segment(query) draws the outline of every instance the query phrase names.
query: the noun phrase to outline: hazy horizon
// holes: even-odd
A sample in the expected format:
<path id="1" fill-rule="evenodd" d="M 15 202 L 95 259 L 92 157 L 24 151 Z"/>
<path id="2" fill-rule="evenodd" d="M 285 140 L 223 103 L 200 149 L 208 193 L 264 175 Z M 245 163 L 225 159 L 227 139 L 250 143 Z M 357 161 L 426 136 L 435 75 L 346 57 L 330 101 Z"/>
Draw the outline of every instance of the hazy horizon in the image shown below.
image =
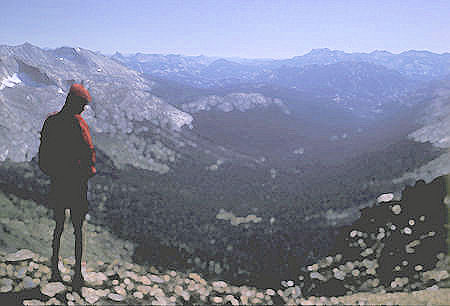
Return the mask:
<path id="1" fill-rule="evenodd" d="M 313 48 L 303 54 L 299 54 L 284 58 L 257 57 L 226 56 L 212 55 L 198 54 L 194 55 L 178 53 L 165 53 L 159 52 L 145 53 L 140 51 L 134 52 L 121 52 L 119 49 L 112 53 L 105 53 L 99 50 L 95 50 L 91 48 L 71 45 L 63 45 L 55 47 L 40 46 L 27 41 L 22 42 L 24 43 L 10 45 L 6 44 L 0 44 L 0 46 L 3 45 L 15 47 L 28 43 L 39 48 L 46 50 L 53 50 L 66 47 L 73 48 L 79 47 L 94 52 L 99 52 L 104 55 L 108 56 L 112 56 L 117 52 L 125 56 L 138 54 L 155 55 L 162 55 L 166 56 L 173 55 L 177 56 L 194 57 L 199 57 L 201 56 L 214 58 L 235 59 L 246 59 L 253 60 L 251 59 L 262 60 L 279 60 L 288 59 L 299 56 L 303 56 L 315 50 L 322 50 L 327 49 L 332 52 L 336 51 L 343 52 L 347 54 L 355 54 L 359 53 L 368 54 L 375 52 L 387 52 L 394 55 L 398 55 L 407 52 L 411 51 L 422 52 L 429 52 L 440 55 L 449 54 L 450 52 L 444 52 L 440 53 L 427 50 L 422 50 L 412 49 L 406 50 L 399 52 L 392 52 L 385 50 L 380 50 L 378 49 L 366 52 L 348 52 L 341 50 L 324 47 L 320 48 Z"/>
<path id="2" fill-rule="evenodd" d="M 352 53 L 360 52 L 369 53 L 375 50 L 384 50 L 396 54 L 409 50 L 423 50 L 441 54 L 449 52 L 450 29 L 450 2 L 442 1 L 425 2 L 421 1 L 312 1 L 279 1 L 251 0 L 239 2 L 231 1 L 179 1 L 175 0 L 155 1 L 59 1 L 42 0 L 25 4 L 18 2 L 2 2 L 0 44 L 19 45 L 27 41 L 39 47 L 54 48 L 65 46 L 80 47 L 106 54 L 120 53 L 131 54 L 139 52 L 149 54 L 181 54 L 187 56 L 197 56 L 283 59 L 306 54 L 312 49 L 326 48 Z"/>

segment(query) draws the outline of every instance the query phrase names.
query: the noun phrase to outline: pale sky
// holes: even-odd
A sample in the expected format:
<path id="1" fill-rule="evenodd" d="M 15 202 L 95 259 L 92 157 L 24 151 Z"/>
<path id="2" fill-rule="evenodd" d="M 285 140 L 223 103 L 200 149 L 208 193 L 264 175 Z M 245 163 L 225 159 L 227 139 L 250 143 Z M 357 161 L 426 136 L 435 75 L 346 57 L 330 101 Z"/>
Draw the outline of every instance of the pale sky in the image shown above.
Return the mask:
<path id="1" fill-rule="evenodd" d="M 371 52 L 375 50 L 385 50 L 395 53 L 411 50 L 426 50 L 438 53 L 450 52 L 450 1 L 420 0 L 380 0 L 376 1 L 368 0 L 304 0 L 224 0 L 220 1 L 174 0 L 88 0 L 78 1 L 52 0 L 26 1 L 0 0 L 0 45 L 16 45 L 29 42 L 40 47 L 56 48 L 63 46 L 80 47 L 108 54 L 118 51 L 124 53 L 151 53 L 258 58 L 288 58 L 306 53 L 315 48 L 327 48 L 351 52 Z"/>

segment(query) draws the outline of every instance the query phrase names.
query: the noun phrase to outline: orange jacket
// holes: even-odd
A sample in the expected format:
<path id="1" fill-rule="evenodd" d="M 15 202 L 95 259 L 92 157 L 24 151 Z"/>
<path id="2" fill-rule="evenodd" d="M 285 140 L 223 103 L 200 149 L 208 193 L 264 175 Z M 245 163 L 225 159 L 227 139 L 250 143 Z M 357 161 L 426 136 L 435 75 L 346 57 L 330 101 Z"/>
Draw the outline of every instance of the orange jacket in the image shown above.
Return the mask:
<path id="1" fill-rule="evenodd" d="M 96 171 L 95 167 L 96 157 L 94 148 L 88 126 L 84 119 L 78 114 L 72 114 L 63 110 L 57 113 L 50 114 L 45 121 L 41 133 L 41 144 L 39 148 L 39 165 L 42 171 L 53 178 L 61 177 L 87 179 L 95 175 Z"/>

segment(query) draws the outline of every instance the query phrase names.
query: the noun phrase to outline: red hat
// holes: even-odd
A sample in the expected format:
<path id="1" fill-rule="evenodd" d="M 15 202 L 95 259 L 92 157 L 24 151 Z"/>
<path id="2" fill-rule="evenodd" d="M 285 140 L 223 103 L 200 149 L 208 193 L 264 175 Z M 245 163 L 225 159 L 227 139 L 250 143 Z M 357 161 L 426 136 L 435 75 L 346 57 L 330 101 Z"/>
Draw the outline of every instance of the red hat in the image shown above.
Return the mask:
<path id="1" fill-rule="evenodd" d="M 75 83 L 75 84 L 72 85 L 69 92 L 69 95 L 77 96 L 82 98 L 86 100 L 87 102 L 91 102 L 92 99 L 88 91 L 83 85 Z"/>

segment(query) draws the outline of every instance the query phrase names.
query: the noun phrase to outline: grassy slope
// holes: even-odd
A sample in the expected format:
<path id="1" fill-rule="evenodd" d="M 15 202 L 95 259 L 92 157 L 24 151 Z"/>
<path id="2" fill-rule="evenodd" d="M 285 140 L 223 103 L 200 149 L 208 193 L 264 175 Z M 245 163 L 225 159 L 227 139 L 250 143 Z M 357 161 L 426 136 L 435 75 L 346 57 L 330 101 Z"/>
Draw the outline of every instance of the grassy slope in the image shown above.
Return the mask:
<path id="1" fill-rule="evenodd" d="M 30 200 L 21 199 L 13 195 L 8 195 L 2 192 L 0 194 L 0 248 L 6 251 L 11 252 L 19 249 L 26 248 L 50 258 L 52 250 L 51 245 L 53 230 L 55 223 L 52 218 L 52 212 Z M 115 259 L 119 259 L 127 261 L 131 261 L 131 257 L 135 247 L 130 243 L 115 237 L 107 230 L 91 224 L 87 221 L 84 225 L 84 229 L 85 237 L 84 241 L 85 251 L 84 259 L 88 261 L 95 260 L 113 261 Z M 74 257 L 74 242 L 73 227 L 69 218 L 66 217 L 65 228 L 61 240 L 61 245 L 60 256 L 65 257 Z"/>

